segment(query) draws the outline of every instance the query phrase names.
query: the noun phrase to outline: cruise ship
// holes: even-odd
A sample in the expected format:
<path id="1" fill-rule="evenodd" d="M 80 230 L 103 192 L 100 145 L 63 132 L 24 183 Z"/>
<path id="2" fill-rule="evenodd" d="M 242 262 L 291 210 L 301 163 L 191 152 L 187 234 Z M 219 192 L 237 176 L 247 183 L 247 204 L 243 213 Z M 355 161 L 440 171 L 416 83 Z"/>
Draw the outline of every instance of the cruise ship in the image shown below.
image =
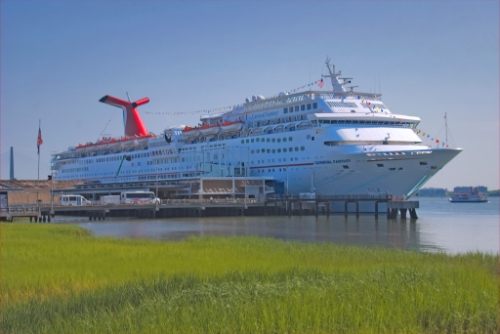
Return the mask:
<path id="1" fill-rule="evenodd" d="M 119 138 L 103 138 L 97 142 L 82 144 L 52 154 L 51 165 L 54 180 L 84 180 L 96 183 L 129 183 L 159 180 L 164 184 L 180 184 L 184 181 L 198 178 L 223 177 L 255 177 L 273 180 L 276 195 L 289 195 L 311 193 L 325 195 L 348 194 L 387 194 L 410 197 L 460 152 L 460 148 L 434 147 L 424 144 L 417 134 L 420 117 L 394 113 L 382 102 L 381 94 L 357 92 L 351 84 L 352 78 L 343 78 L 327 58 L 328 74 L 322 75 L 332 86 L 319 89 L 293 93 L 281 93 L 271 99 L 256 95 L 226 112 L 203 114 L 197 125 L 167 126 L 163 133 L 156 135 L 148 132 L 137 110 L 139 106 L 149 102 L 148 97 L 134 102 L 123 100 L 107 95 L 99 101 L 123 109 L 124 135 Z"/>

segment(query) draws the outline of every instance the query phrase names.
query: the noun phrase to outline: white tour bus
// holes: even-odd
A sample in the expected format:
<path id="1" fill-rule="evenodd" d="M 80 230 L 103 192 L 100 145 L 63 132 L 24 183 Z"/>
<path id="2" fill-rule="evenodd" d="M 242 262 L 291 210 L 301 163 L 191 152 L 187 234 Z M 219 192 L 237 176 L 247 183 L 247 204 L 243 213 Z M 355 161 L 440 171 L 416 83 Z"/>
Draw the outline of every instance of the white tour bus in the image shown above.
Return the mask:
<path id="1" fill-rule="evenodd" d="M 125 192 L 121 192 L 120 201 L 123 204 L 154 204 L 160 201 L 156 198 L 154 193 L 151 191 L 123 191 Z"/>
<path id="2" fill-rule="evenodd" d="M 91 205 L 91 201 L 87 200 L 87 199 L 80 195 L 60 195 L 58 201 L 58 205 L 67 206 L 89 206 Z"/>

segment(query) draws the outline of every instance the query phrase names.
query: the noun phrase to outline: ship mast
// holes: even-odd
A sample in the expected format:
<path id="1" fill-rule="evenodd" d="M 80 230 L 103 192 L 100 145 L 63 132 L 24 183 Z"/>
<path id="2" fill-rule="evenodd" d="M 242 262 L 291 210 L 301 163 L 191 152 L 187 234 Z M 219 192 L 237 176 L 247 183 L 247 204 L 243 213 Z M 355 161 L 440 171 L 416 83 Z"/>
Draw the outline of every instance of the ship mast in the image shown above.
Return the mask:
<path id="1" fill-rule="evenodd" d="M 445 121 L 445 146 L 446 144 L 448 148 L 448 137 L 447 132 L 448 134 L 447 119 L 447 114 L 445 111 L 445 117 L 444 115 Z"/>
<path id="2" fill-rule="evenodd" d="M 351 83 L 351 78 L 340 78 L 341 72 L 342 71 L 340 71 L 336 73 L 335 70 L 335 65 L 330 66 L 330 60 L 327 56 L 326 63 L 326 65 L 328 69 L 329 73 L 328 75 L 322 75 L 322 77 L 329 78 L 330 78 L 333 90 L 333 92 L 346 92 L 345 85 Z"/>

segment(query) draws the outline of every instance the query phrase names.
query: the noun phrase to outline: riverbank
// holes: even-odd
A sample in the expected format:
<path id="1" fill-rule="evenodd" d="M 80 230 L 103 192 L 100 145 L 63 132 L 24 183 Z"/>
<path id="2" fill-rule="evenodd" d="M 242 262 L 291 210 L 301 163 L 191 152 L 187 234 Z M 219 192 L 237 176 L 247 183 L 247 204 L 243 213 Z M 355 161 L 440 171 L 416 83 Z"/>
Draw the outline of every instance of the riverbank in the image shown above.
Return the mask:
<path id="1" fill-rule="evenodd" d="M 194 238 L 179 242 L 166 242 L 92 237 L 85 229 L 66 225 L 2 224 L 2 333 L 9 333 L 95 333 L 152 332 L 184 333 L 327 332 L 356 333 L 378 332 L 391 333 L 457 333 L 498 332 L 498 255 L 471 253 L 454 255 L 422 253 L 387 249 L 293 242 L 254 237 Z"/>

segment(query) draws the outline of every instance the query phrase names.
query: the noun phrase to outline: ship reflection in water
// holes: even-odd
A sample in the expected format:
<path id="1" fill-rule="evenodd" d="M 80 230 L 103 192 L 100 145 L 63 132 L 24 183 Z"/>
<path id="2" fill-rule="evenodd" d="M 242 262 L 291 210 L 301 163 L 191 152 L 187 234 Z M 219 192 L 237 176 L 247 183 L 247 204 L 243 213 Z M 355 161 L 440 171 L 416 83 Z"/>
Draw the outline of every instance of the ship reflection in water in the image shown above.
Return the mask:
<path id="1" fill-rule="evenodd" d="M 492 253 L 499 253 L 499 201 L 497 197 L 488 203 L 470 204 L 451 204 L 444 198 L 420 198 L 419 220 L 402 219 L 388 220 L 384 217 L 376 220 L 372 214 L 345 218 L 341 215 L 333 215 L 329 217 L 299 216 L 289 217 L 277 216 L 255 217 L 180 218 L 143 220 L 137 219 L 121 219 L 101 221 L 77 221 L 73 218 L 56 217 L 58 222 L 69 222 L 90 230 L 96 236 L 108 236 L 122 238 L 152 239 L 167 241 L 176 241 L 185 239 L 191 236 L 254 236 L 274 238 L 289 241 L 316 242 L 329 242 L 339 244 L 371 247 L 376 246 L 429 252 L 442 251 L 453 253 L 473 252 L 478 251 Z"/>
<path id="2" fill-rule="evenodd" d="M 421 245 L 419 240 L 417 224 L 413 221 L 383 220 L 375 221 L 372 215 L 367 216 L 351 217 L 346 219 L 342 216 L 318 217 L 309 216 L 299 217 L 229 217 L 207 218 L 185 218 L 166 220 L 139 220 L 96 222 L 83 223 L 79 225 L 93 231 L 95 236 L 110 236 L 134 238 L 146 238 L 173 241 L 181 240 L 191 236 L 255 236 L 275 238 L 288 241 L 293 240 L 308 242 L 329 242 L 341 244 L 352 244 L 370 246 L 384 246 L 408 249 L 420 249 Z"/>
<path id="3" fill-rule="evenodd" d="M 192 236 L 252 236 L 267 237 L 285 240 L 294 240 L 306 242 L 329 242 L 346 244 L 375 245 L 414 249 L 419 247 L 417 228 L 415 223 L 394 221 L 375 221 L 372 215 L 364 217 L 362 216 L 357 219 L 354 217 L 346 219 L 342 216 L 316 218 L 311 216 L 303 217 L 235 217 L 201 218 L 181 218 L 170 220 L 135 220 L 115 222 L 99 222 L 85 223 L 80 225 L 91 230 L 97 236 L 111 236 L 135 238 L 149 238 L 170 241 L 177 241 Z"/>

